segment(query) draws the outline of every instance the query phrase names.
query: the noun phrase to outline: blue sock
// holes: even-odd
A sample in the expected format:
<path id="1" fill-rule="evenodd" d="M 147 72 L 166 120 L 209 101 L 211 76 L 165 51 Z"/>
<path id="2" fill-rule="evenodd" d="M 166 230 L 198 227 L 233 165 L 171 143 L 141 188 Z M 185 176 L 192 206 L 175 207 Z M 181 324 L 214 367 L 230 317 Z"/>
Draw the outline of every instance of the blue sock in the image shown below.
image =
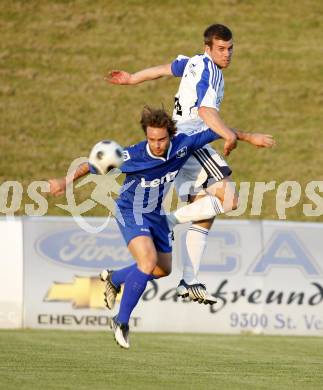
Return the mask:
<path id="1" fill-rule="evenodd" d="M 122 298 L 121 300 L 119 312 L 117 316 L 117 320 L 121 323 L 128 324 L 130 316 L 134 308 L 137 304 L 146 287 L 148 281 L 151 280 L 151 275 L 145 273 L 141 271 L 136 267 L 126 278 Z"/>
<path id="2" fill-rule="evenodd" d="M 122 283 L 124 283 L 126 278 L 130 272 L 131 272 L 138 267 L 136 263 L 127 267 L 114 271 L 113 272 L 111 278 L 112 283 L 113 283 L 116 288 L 119 288 Z"/>
<path id="3" fill-rule="evenodd" d="M 127 277 L 133 270 L 137 269 L 137 265 L 136 263 L 134 264 L 129 266 L 121 269 L 119 270 L 113 271 L 111 278 L 111 280 L 113 284 L 116 288 L 119 288 L 121 284 L 123 284 L 125 281 Z M 150 280 L 157 278 L 152 275 L 149 275 L 150 277 L 149 281 Z"/>

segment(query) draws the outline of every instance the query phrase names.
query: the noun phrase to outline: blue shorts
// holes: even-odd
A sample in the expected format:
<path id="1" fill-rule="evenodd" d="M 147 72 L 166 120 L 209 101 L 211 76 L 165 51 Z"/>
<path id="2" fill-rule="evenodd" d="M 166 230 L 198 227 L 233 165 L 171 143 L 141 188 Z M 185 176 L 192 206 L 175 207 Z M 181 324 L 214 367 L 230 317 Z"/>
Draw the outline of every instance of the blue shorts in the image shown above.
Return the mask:
<path id="1" fill-rule="evenodd" d="M 165 215 L 161 215 L 157 212 L 147 213 L 142 213 L 139 221 L 136 220 L 132 209 L 119 208 L 116 215 L 116 219 L 120 230 L 127 245 L 134 238 L 138 236 L 147 236 L 151 237 L 155 245 L 157 251 L 168 253 L 172 251 L 172 234 L 169 229 L 166 217 Z"/>

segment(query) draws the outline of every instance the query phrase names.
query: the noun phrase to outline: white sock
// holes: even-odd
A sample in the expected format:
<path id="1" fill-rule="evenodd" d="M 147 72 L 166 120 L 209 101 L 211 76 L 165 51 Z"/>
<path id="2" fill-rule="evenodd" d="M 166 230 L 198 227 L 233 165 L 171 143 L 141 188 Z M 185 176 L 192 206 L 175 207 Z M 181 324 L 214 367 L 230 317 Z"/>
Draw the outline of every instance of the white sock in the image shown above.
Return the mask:
<path id="1" fill-rule="evenodd" d="M 177 223 L 195 222 L 198 221 L 212 218 L 224 212 L 223 207 L 220 201 L 216 196 L 207 195 L 199 199 L 188 205 L 184 206 L 173 212 L 171 218 L 176 219 Z"/>
<path id="2" fill-rule="evenodd" d="M 203 228 L 196 224 L 193 224 L 189 229 L 187 233 L 186 240 L 186 244 L 187 248 L 188 256 L 184 261 L 183 274 L 183 278 L 187 284 L 194 284 L 199 283 L 197 278 L 200 266 L 201 261 L 206 248 L 208 233 L 208 229 Z"/>

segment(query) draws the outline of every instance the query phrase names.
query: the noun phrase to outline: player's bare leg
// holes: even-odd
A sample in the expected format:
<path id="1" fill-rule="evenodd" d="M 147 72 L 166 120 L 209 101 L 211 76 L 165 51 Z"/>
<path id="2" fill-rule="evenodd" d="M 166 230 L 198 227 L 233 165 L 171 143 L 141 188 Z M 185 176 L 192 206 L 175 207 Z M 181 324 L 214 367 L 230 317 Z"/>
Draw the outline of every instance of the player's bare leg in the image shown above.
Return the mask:
<path id="1" fill-rule="evenodd" d="M 123 284 L 127 275 L 134 269 L 136 268 L 137 264 L 133 264 L 118 271 L 118 277 L 116 282 L 115 274 L 113 270 L 105 269 L 100 273 L 100 279 L 105 283 L 105 287 L 104 298 L 105 306 L 111 311 L 114 307 L 116 302 L 116 298 L 121 289 L 121 284 Z M 158 256 L 157 264 L 154 268 L 151 274 L 153 279 L 157 279 L 159 278 L 168 276 L 171 272 L 172 265 L 171 262 L 171 257 L 170 253 L 157 252 L 157 258 Z"/>
<path id="2" fill-rule="evenodd" d="M 130 347 L 129 338 L 129 327 L 128 325 L 130 316 L 134 308 L 138 302 L 146 287 L 148 281 L 152 279 L 152 273 L 158 264 L 158 271 L 160 277 L 168 274 L 171 270 L 171 253 L 163 253 L 157 252 L 156 248 L 152 239 L 150 236 L 137 236 L 130 241 L 128 248 L 131 254 L 136 261 L 137 265 L 127 276 L 125 280 L 125 284 L 118 314 L 111 323 L 112 330 L 113 329 L 116 342 L 122 347 L 127 349 Z"/>
<path id="3" fill-rule="evenodd" d="M 121 347 L 126 349 L 130 348 L 129 335 L 129 320 L 131 313 L 141 296 L 149 279 L 150 275 L 157 263 L 157 253 L 152 239 L 148 236 L 136 236 L 128 243 L 128 248 L 131 254 L 136 261 L 137 265 L 127 276 L 125 282 L 124 289 L 121 301 L 118 315 L 114 317 L 111 323 L 111 327 L 114 333 L 115 340 Z"/>

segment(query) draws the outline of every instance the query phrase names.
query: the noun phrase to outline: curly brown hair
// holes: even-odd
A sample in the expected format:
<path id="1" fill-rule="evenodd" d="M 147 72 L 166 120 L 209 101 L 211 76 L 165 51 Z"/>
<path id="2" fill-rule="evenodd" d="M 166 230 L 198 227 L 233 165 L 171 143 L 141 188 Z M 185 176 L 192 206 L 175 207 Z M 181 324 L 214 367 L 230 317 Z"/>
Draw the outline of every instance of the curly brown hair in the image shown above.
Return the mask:
<path id="1" fill-rule="evenodd" d="M 145 106 L 142 112 L 140 123 L 143 130 L 147 135 L 147 127 L 166 128 L 170 137 L 174 136 L 177 130 L 176 123 L 163 108 L 157 109 L 147 106 Z"/>

